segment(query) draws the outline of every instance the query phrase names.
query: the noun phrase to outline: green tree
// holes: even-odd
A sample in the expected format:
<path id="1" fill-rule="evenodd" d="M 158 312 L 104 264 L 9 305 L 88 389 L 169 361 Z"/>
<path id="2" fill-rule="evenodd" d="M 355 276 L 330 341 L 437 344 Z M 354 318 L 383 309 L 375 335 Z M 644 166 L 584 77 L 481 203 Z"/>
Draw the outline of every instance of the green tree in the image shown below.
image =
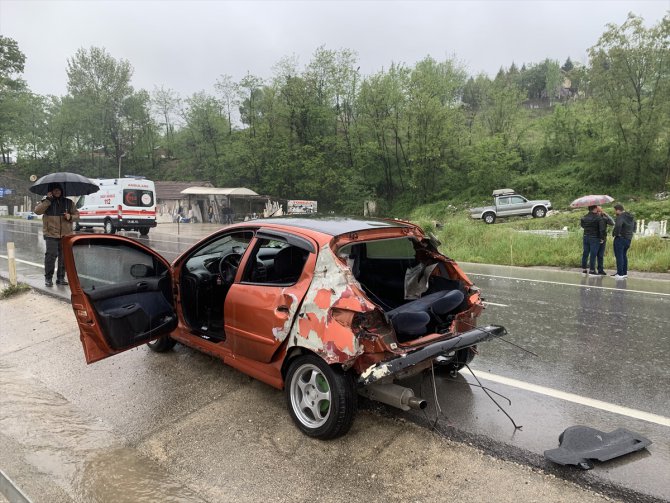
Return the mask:
<path id="1" fill-rule="evenodd" d="M 24 68 L 25 56 L 20 50 L 16 41 L 8 37 L 0 35 L 0 162 L 5 163 L 9 162 L 9 154 L 18 141 L 23 132 L 21 118 L 25 115 L 29 97 L 25 83 L 21 78 Z"/>
<path id="2" fill-rule="evenodd" d="M 668 126 L 668 102 L 670 98 L 670 16 L 667 15 L 654 26 L 646 28 L 641 17 L 630 14 L 622 25 L 610 24 L 595 46 L 589 50 L 590 62 L 590 84 L 593 95 L 610 117 L 618 143 L 617 152 L 619 177 L 637 187 L 660 185 L 663 180 L 663 169 L 659 149 L 664 134 L 664 128 Z"/>
<path id="3" fill-rule="evenodd" d="M 78 117 L 78 128 L 85 140 L 93 161 L 95 150 L 102 148 L 105 153 L 114 157 L 116 165 L 120 166 L 122 156 L 126 154 L 126 142 L 124 124 L 124 102 L 133 95 L 133 89 L 129 82 L 134 71 L 127 60 L 116 60 L 102 48 L 92 47 L 88 50 L 79 49 L 73 58 L 67 60 L 68 91 L 74 102 Z"/>

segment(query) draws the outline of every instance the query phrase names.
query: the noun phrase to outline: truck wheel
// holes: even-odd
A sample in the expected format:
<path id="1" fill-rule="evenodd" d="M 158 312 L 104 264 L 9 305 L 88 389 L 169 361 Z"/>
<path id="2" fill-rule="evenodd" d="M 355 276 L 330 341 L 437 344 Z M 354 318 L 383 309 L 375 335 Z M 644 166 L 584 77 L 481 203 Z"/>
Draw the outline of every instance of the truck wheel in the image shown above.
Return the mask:
<path id="1" fill-rule="evenodd" d="M 149 233 L 150 228 L 140 228 L 139 230 L 139 234 L 142 236 L 147 236 Z"/>
<path id="2" fill-rule="evenodd" d="M 542 207 L 538 207 L 534 209 L 532 214 L 534 218 L 541 218 L 545 217 L 547 212 L 546 208 Z"/>
<path id="3" fill-rule="evenodd" d="M 104 223 L 104 232 L 107 234 L 115 234 L 116 230 L 111 220 L 107 219 Z"/>
<path id="4" fill-rule="evenodd" d="M 483 219 L 486 224 L 491 224 L 495 223 L 496 217 L 497 216 L 493 213 L 486 213 L 485 215 L 484 213 Z"/>

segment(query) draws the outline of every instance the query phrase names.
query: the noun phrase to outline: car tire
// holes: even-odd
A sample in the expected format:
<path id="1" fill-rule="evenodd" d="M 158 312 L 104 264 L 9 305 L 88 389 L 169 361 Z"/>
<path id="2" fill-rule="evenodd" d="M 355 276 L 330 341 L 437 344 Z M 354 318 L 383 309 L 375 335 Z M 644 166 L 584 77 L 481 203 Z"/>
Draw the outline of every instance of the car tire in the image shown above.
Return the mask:
<path id="1" fill-rule="evenodd" d="M 116 230 L 111 220 L 107 219 L 104 223 L 104 232 L 107 234 L 115 234 Z"/>
<path id="2" fill-rule="evenodd" d="M 494 224 L 496 220 L 496 215 L 493 213 L 485 213 L 482 218 L 486 224 Z"/>
<path id="3" fill-rule="evenodd" d="M 290 415 L 298 428 L 308 436 L 324 440 L 331 439 L 344 435 L 350 429 L 357 411 L 357 397 L 351 377 L 340 370 L 327 364 L 323 359 L 314 354 L 297 356 L 290 364 L 285 381 L 285 394 Z"/>
<path id="4" fill-rule="evenodd" d="M 142 236 L 147 236 L 149 233 L 150 229 L 148 228 L 140 228 L 139 230 L 139 234 Z"/>
<path id="5" fill-rule="evenodd" d="M 74 222 L 73 226 L 73 230 L 76 231 L 78 231 L 82 229 L 81 225 L 77 222 Z"/>
<path id="6" fill-rule="evenodd" d="M 459 371 L 467 365 L 473 360 L 476 353 L 470 348 L 465 348 L 458 351 L 451 357 L 439 357 L 435 362 L 434 370 L 436 374 L 443 375 L 447 374 L 452 375 Z"/>
<path id="7" fill-rule="evenodd" d="M 542 207 L 538 207 L 533 210 L 532 216 L 535 218 L 543 218 L 545 217 L 547 212 L 546 208 Z"/>
<path id="8" fill-rule="evenodd" d="M 156 353 L 161 353 L 169 351 L 176 345 L 176 341 L 167 335 L 165 335 L 154 341 L 147 343 L 148 348 Z"/>

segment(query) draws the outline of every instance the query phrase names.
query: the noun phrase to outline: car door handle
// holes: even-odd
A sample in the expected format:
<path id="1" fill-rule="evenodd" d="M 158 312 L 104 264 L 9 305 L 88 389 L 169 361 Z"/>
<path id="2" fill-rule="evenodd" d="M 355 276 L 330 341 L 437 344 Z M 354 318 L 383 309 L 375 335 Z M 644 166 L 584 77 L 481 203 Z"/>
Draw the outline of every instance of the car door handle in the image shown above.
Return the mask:
<path id="1" fill-rule="evenodd" d="M 147 289 L 148 287 L 148 283 L 144 282 L 138 282 L 136 285 L 138 291 L 143 291 Z"/>
<path id="2" fill-rule="evenodd" d="M 289 307 L 285 305 L 279 305 L 276 310 L 279 312 L 287 313 L 288 315 L 289 311 Z"/>

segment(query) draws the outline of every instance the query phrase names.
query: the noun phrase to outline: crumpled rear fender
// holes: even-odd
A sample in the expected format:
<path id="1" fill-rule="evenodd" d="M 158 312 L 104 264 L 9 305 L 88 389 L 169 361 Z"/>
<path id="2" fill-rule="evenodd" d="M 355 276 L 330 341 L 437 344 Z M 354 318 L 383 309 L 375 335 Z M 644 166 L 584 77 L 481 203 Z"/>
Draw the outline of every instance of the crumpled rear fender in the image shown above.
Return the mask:
<path id="1" fill-rule="evenodd" d="M 293 347 L 301 347 L 320 355 L 328 364 L 338 363 L 348 365 L 364 351 L 350 321 L 342 312 L 365 313 L 375 310 L 376 306 L 367 299 L 351 271 L 337 259 L 330 247 L 326 244 L 319 251 L 311 284 L 298 311 L 289 336 L 287 350 Z"/>

